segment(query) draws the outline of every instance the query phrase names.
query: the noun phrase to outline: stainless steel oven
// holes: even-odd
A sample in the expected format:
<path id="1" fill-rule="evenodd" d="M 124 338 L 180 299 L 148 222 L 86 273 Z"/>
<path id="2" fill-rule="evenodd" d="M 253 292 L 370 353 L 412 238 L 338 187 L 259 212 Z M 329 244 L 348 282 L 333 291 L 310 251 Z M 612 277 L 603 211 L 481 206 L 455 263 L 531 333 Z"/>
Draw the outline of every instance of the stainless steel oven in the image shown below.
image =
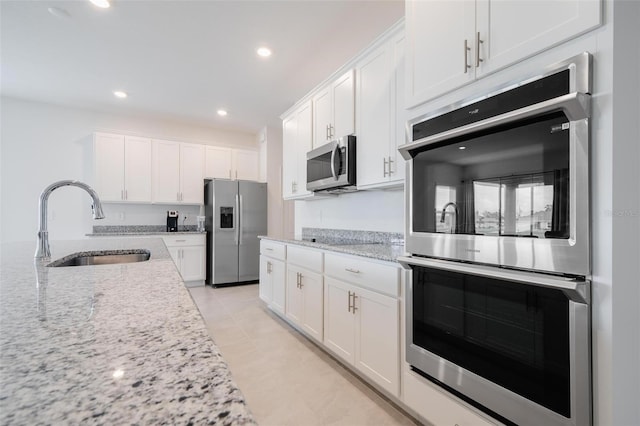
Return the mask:
<path id="1" fill-rule="evenodd" d="M 553 66 L 532 78 L 505 86 L 479 99 L 464 102 L 408 122 L 410 142 L 398 148 L 407 162 L 406 189 L 406 247 L 408 252 L 427 256 L 556 273 L 586 275 L 590 273 L 589 182 L 589 126 L 591 79 L 590 75 L 591 57 L 586 53 Z"/>
<path id="2" fill-rule="evenodd" d="M 590 282 L 580 277 L 571 278 L 467 264 L 412 256 L 397 259 L 412 270 L 406 293 L 406 360 L 416 372 L 507 424 L 558 426 L 579 426 L 591 424 L 590 325 Z"/>
<path id="3" fill-rule="evenodd" d="M 349 135 L 323 145 L 307 153 L 307 183 L 306 188 L 311 191 L 342 192 L 354 191 L 356 188 L 356 140 L 355 136 Z"/>
<path id="4" fill-rule="evenodd" d="M 509 425 L 591 425 L 591 400 L 589 168 L 589 128 L 592 57 L 585 53 L 552 66 L 531 77 L 508 84 L 483 96 L 418 118 L 407 123 L 411 141 L 399 148 L 406 161 L 406 256 L 398 260 L 411 271 L 406 290 L 406 360 L 416 372 Z"/>

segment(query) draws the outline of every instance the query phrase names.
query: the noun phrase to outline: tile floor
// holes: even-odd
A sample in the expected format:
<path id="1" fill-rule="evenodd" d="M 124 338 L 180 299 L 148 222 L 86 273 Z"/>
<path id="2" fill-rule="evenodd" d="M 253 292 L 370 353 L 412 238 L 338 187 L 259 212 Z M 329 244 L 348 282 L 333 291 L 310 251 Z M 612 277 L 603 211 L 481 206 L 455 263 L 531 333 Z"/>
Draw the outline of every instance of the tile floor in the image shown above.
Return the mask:
<path id="1" fill-rule="evenodd" d="M 400 411 L 344 367 L 271 312 L 258 297 L 258 284 L 223 288 L 199 287 L 188 288 L 206 323 L 209 332 L 220 349 L 230 367 L 233 377 L 245 396 L 249 406 L 260 425 L 305 425 L 412 425 L 417 423 Z"/>

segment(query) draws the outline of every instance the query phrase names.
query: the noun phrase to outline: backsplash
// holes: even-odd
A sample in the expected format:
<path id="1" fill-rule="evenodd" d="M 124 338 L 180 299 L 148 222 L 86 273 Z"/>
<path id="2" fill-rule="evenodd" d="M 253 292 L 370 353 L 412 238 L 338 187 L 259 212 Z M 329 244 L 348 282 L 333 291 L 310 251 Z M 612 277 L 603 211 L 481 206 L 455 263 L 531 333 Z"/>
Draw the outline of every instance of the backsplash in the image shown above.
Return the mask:
<path id="1" fill-rule="evenodd" d="M 302 240 L 314 240 L 320 243 L 346 243 L 361 244 L 380 243 L 396 245 L 404 245 L 404 234 L 400 233 L 390 232 L 364 231 L 356 230 L 334 229 L 313 228 L 302 227 Z"/>
<path id="2" fill-rule="evenodd" d="M 153 233 L 166 232 L 166 225 L 109 225 L 107 226 L 93 226 L 93 234 L 125 234 L 130 233 L 134 234 Z M 177 227 L 179 232 L 197 232 L 197 225 L 181 225 Z"/>

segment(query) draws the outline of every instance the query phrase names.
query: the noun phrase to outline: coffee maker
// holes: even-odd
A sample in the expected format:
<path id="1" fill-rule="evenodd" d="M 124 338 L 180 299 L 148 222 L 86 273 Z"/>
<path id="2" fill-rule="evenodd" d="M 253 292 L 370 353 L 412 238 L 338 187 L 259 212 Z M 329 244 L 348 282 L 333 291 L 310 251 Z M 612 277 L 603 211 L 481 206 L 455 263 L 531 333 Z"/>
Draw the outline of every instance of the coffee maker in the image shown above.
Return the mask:
<path id="1" fill-rule="evenodd" d="M 178 211 L 169 210 L 171 211 L 167 211 L 167 222 L 166 231 L 169 232 L 177 232 L 178 230 L 178 219 L 179 215 Z"/>

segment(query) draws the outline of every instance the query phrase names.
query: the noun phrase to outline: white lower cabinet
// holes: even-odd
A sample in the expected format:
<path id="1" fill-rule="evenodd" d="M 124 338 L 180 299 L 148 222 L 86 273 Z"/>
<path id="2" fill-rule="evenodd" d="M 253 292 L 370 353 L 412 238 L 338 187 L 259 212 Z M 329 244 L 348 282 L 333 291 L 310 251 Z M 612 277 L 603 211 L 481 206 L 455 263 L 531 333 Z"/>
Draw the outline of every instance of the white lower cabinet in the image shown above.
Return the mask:
<path id="1" fill-rule="evenodd" d="M 293 265 L 287 265 L 286 296 L 286 317 L 299 326 L 312 337 L 322 343 L 323 333 L 323 282 L 322 275 Z"/>
<path id="2" fill-rule="evenodd" d="M 322 254 L 319 252 L 295 248 L 287 248 L 288 255 L 286 285 L 286 318 L 298 326 L 311 337 L 320 342 L 323 342 L 323 278 L 321 273 L 312 271 L 306 268 L 290 263 L 291 259 L 295 259 L 298 251 L 312 259 L 316 258 L 320 259 L 321 264 Z M 313 266 L 313 260 L 308 264 Z"/>
<path id="3" fill-rule="evenodd" d="M 187 282 L 204 281 L 206 272 L 205 268 L 206 262 L 205 234 L 191 235 L 182 235 L 175 236 L 164 236 L 162 237 L 175 264 L 182 277 L 183 281 Z"/>
<path id="4" fill-rule="evenodd" d="M 260 254 L 259 297 L 275 311 L 281 315 L 285 315 L 285 303 L 286 297 L 285 278 L 285 268 L 286 248 L 284 244 L 268 240 L 261 240 L 260 245 Z"/>
<path id="5" fill-rule="evenodd" d="M 364 375 L 395 396 L 399 396 L 399 302 L 397 298 L 391 297 L 325 276 L 325 345 L 334 353 L 356 367 Z"/>

